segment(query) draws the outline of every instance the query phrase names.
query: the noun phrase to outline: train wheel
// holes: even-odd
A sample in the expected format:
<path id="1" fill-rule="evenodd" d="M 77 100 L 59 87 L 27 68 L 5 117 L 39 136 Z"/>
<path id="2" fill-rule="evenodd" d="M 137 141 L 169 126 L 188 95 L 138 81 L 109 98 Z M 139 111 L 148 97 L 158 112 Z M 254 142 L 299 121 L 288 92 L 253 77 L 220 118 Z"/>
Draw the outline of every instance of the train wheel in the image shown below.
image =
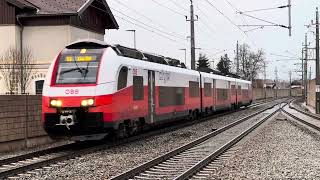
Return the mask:
<path id="1" fill-rule="evenodd" d="M 128 136 L 126 135 L 128 135 L 126 126 L 122 123 L 120 124 L 119 125 L 117 132 L 117 137 L 120 138 L 124 138 Z"/>
<path id="2" fill-rule="evenodd" d="M 133 122 L 132 123 L 132 124 L 130 128 L 130 135 L 135 135 L 139 133 L 140 125 L 139 121 L 135 121 Z"/>

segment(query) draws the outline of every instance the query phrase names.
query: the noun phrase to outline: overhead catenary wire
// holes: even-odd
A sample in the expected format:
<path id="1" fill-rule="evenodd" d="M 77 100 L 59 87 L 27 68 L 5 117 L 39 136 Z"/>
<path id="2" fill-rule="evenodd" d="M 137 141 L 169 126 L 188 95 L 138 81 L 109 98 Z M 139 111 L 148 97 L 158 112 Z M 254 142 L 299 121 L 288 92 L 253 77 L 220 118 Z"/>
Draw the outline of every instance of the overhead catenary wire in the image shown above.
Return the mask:
<path id="1" fill-rule="evenodd" d="M 186 38 L 178 37 L 180 36 L 173 35 L 167 32 L 160 29 L 147 24 L 144 22 L 140 20 L 134 19 L 136 18 L 131 17 L 120 11 L 113 8 L 110 8 L 114 11 L 121 14 L 122 15 L 134 21 L 144 25 L 145 26 L 157 31 L 168 36 L 182 40 L 186 40 Z"/>
<path id="2" fill-rule="evenodd" d="M 209 29 L 214 32 L 217 31 L 213 28 L 211 28 L 213 27 L 209 25 L 208 21 L 211 21 L 208 19 L 210 19 L 208 15 L 200 8 L 199 7 L 197 4 L 196 7 L 206 20 L 204 20 L 205 22 L 204 21 L 203 23 L 203 18 L 200 19 L 200 23 L 201 23 Z"/>
<path id="3" fill-rule="evenodd" d="M 246 11 L 242 11 L 242 13 L 247 13 L 256 12 L 263 11 L 272 10 L 286 8 L 290 6 L 277 6 L 279 7 L 265 8 L 259 9 Z"/>
<path id="4" fill-rule="evenodd" d="M 180 8 L 185 11 L 189 12 L 190 11 L 178 3 L 177 4 L 176 0 L 168 0 L 176 6 Z"/>
<path id="5" fill-rule="evenodd" d="M 220 10 L 215 6 L 208 0 L 205 0 L 206 2 L 218 12 L 234 26 L 238 28 L 251 42 L 256 48 L 257 46 L 253 40 L 251 40 L 251 39 L 245 31 L 241 29 L 239 25 L 238 25 L 227 16 Z"/>
<path id="6" fill-rule="evenodd" d="M 115 14 L 114 16 L 121 19 L 126 22 L 139 27 L 145 30 L 155 34 L 164 38 L 173 42 L 177 43 L 177 44 L 185 46 L 187 44 L 184 44 L 176 40 L 155 31 L 151 29 L 149 29 L 144 26 L 133 22 L 125 18 Z"/>
<path id="7" fill-rule="evenodd" d="M 245 14 L 241 12 L 239 12 L 239 14 L 252 18 L 257 20 L 271 24 L 275 26 L 282 26 L 278 24 L 273 22 L 269 21 L 259 18 L 246 14 Z"/>
<path id="8" fill-rule="evenodd" d="M 148 17 L 142 13 L 132 8 L 119 0 L 115 0 L 113 1 L 119 4 L 128 9 L 139 16 L 145 19 L 149 22 L 160 27 L 162 29 L 166 31 L 171 34 L 172 34 L 185 38 L 186 36 L 181 34 L 167 29 L 168 27 L 161 24 L 157 22 L 155 22 L 155 20 Z"/>
<path id="9" fill-rule="evenodd" d="M 153 2 L 159 6 L 160 6 L 167 9 L 172 12 L 174 13 L 185 17 L 185 14 L 182 13 L 167 6 L 158 2 L 155 0 L 150 0 Z"/>

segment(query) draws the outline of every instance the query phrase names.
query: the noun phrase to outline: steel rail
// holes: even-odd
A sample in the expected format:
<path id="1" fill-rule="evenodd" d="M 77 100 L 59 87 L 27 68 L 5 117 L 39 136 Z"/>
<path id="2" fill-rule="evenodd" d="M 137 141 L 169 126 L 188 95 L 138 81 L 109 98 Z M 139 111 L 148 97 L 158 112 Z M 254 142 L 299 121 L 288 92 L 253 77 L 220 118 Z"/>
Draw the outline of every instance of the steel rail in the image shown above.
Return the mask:
<path id="1" fill-rule="evenodd" d="M 199 123 L 203 122 L 227 115 L 233 114 L 246 109 L 239 109 L 234 111 L 230 111 L 209 116 L 196 120 L 185 123 L 179 124 L 177 121 L 174 126 L 171 126 L 166 128 L 162 128 L 157 130 L 144 133 L 140 135 L 135 136 L 120 140 L 116 142 L 112 142 L 109 144 L 105 144 L 74 151 L 69 153 L 63 152 L 59 156 L 30 164 L 9 169 L 4 171 L 0 171 L 0 180 L 7 177 L 16 175 L 16 174 L 32 170 L 46 166 L 52 164 L 87 154 L 113 147 L 125 144 L 125 143 L 132 142 L 145 138 L 172 131 Z M 4 165 L 10 165 L 10 164 L 29 159 L 39 157 L 43 155 L 49 155 L 52 153 L 56 153 L 59 149 L 63 150 L 67 150 L 76 144 L 70 144 L 64 146 L 43 150 L 22 155 L 5 159 L 0 160 L 0 167 Z M 258 105 L 258 106 L 272 102 L 273 101 L 262 103 Z M 259 112 L 255 114 L 258 114 L 264 111 L 259 111 Z"/>
<path id="2" fill-rule="evenodd" d="M 261 120 L 253 125 L 236 137 L 224 145 L 216 151 L 211 154 L 201 161 L 186 171 L 182 174 L 175 178 L 175 180 L 181 180 L 188 179 L 199 171 L 206 166 L 215 159 L 222 155 L 224 153 L 229 149 L 239 142 L 245 137 L 252 132 L 261 125 L 276 114 L 278 111 L 279 113 L 280 108 L 279 108 L 272 113 L 265 117 Z"/>
<path id="3" fill-rule="evenodd" d="M 294 119 L 304 124 L 305 125 L 306 125 L 318 131 L 320 131 L 320 126 L 315 125 L 309 122 L 298 117 L 287 111 L 283 109 L 282 110 L 283 112 Z M 306 115 L 312 118 L 314 118 L 313 116 L 307 113 L 308 114 L 304 114 Z M 298 112 L 300 112 L 296 110 L 297 109 L 293 109 L 295 110 Z M 305 113 L 301 113 L 303 114 Z"/>
<path id="4" fill-rule="evenodd" d="M 117 176 L 110 178 L 113 180 L 118 180 L 129 179 L 153 167 L 189 149 L 219 134 L 220 134 L 225 131 L 252 118 L 268 110 L 273 108 L 279 104 L 278 102 L 278 104 L 274 105 L 259 111 L 239 120 L 223 127 L 215 131 L 201 137 L 191 142 L 176 149 L 158 157 L 150 161 L 136 167 L 132 169 Z"/>
<path id="5" fill-rule="evenodd" d="M 290 104 L 289 107 L 290 109 L 294 109 L 294 110 L 298 111 L 298 112 L 313 118 L 316 119 L 320 120 L 320 117 L 318 116 L 307 112 L 299 109 L 295 107 Z"/>

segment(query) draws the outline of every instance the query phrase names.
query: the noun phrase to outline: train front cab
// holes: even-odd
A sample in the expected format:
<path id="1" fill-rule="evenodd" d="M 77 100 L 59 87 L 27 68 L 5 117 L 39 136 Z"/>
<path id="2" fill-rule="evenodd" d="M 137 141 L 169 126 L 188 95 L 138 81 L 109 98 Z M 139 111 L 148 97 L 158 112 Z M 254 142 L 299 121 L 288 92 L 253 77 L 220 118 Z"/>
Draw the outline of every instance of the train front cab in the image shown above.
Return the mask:
<path id="1" fill-rule="evenodd" d="M 71 47 L 71 46 L 64 49 L 52 64 L 48 72 L 46 81 L 45 79 L 42 102 L 42 120 L 44 128 L 51 137 L 58 138 L 62 138 L 76 135 L 102 133 L 105 131 L 104 115 L 101 107 L 107 104 L 111 101 L 111 97 L 108 95 L 96 95 L 99 88 L 98 82 L 99 80 L 99 70 L 102 63 L 104 54 L 106 47 L 89 48 L 85 47 Z"/>

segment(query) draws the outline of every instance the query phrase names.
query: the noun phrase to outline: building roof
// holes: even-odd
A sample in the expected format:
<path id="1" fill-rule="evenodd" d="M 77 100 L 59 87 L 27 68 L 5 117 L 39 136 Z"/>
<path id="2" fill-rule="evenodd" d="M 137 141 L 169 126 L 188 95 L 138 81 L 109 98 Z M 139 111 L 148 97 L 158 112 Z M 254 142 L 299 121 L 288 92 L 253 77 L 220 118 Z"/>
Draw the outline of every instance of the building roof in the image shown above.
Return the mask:
<path id="1" fill-rule="evenodd" d="M 104 11 L 108 16 L 108 20 L 113 24 L 110 29 L 118 29 L 119 27 L 106 1 L 107 0 L 5 0 L 8 2 L 21 9 L 31 9 L 35 10 L 31 13 L 29 12 L 21 16 L 29 17 L 32 16 L 45 16 L 72 15 L 81 15 L 92 3 L 96 1 L 97 2 L 104 6 L 106 10 Z"/>
<path id="2" fill-rule="evenodd" d="M 39 11 L 38 10 L 37 14 L 76 14 L 81 7 L 85 4 L 91 2 L 87 0 L 22 0 L 24 1 L 28 1 L 28 2 L 33 4 L 37 7 Z"/>

